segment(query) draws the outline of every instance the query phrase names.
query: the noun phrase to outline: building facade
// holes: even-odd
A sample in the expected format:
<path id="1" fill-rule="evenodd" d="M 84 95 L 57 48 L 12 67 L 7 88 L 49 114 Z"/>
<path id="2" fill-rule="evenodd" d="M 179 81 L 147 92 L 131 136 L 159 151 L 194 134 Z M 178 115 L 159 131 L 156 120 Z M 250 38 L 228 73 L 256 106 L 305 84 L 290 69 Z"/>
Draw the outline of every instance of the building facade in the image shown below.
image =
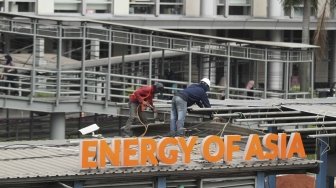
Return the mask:
<path id="1" fill-rule="evenodd" d="M 0 10 L 4 12 L 45 16 L 72 17 L 76 16 L 127 24 L 182 31 L 200 34 L 251 40 L 256 40 L 290 42 L 301 42 L 302 20 L 303 6 L 284 7 L 279 0 L 170 0 L 57 0 L 24 0 L 20 1 L 10 0 L 2 0 L 0 3 Z M 315 88 L 323 87 L 326 88 L 332 83 L 336 81 L 336 70 L 334 53 L 335 49 L 335 34 L 333 30 L 336 26 L 334 17 L 331 13 L 325 29 L 329 30 L 328 37 L 329 55 L 323 60 L 315 62 Z M 243 61 L 239 61 L 234 69 L 238 78 L 231 78 L 237 82 L 233 85 L 239 87 L 243 87 L 247 80 L 256 79 L 258 72 L 257 68 Z M 284 76 L 283 65 L 279 63 L 274 63 L 268 67 L 270 76 L 269 89 L 278 90 L 283 90 L 284 84 L 282 80 Z M 311 37 L 317 25 L 317 18 L 320 8 L 315 11 L 312 7 L 311 26 Z M 290 75 L 297 76 L 297 65 L 290 66 Z M 219 82 L 221 75 L 217 74 L 214 82 Z"/>

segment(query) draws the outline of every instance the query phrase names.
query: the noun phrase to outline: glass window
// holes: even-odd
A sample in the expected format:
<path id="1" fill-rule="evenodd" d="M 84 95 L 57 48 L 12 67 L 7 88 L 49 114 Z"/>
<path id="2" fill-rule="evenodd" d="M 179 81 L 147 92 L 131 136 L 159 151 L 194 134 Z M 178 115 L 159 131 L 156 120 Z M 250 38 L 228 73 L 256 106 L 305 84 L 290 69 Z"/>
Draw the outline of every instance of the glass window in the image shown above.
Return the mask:
<path id="1" fill-rule="evenodd" d="M 86 13 L 111 13 L 112 7 L 112 0 L 87 0 L 86 3 Z"/>
<path id="2" fill-rule="evenodd" d="M 229 2 L 229 15 L 251 15 L 251 0 L 228 0 Z"/>
<path id="3" fill-rule="evenodd" d="M 55 13 L 81 13 L 81 0 L 56 0 L 54 1 L 55 5 Z"/>
<path id="4" fill-rule="evenodd" d="M 285 16 L 296 17 L 302 17 L 303 15 L 303 5 L 296 5 L 291 8 L 285 8 Z M 312 6 L 311 9 L 311 16 L 317 15 L 316 14 L 316 12 L 314 8 Z"/>
<path id="5" fill-rule="evenodd" d="M 154 14 L 155 12 L 155 4 L 154 0 L 130 0 L 129 14 Z"/>
<path id="6" fill-rule="evenodd" d="M 35 0 L 24 0 L 20 1 L 10 0 L 8 2 L 8 10 L 11 12 L 35 12 Z M 3 1 L 1 1 L 1 9 L 3 9 Z"/>
<path id="7" fill-rule="evenodd" d="M 225 15 L 225 8 L 226 0 L 217 0 L 217 15 Z"/>
<path id="8" fill-rule="evenodd" d="M 178 15 L 182 15 L 183 13 L 183 0 L 160 0 L 160 14 L 165 14 Z"/>

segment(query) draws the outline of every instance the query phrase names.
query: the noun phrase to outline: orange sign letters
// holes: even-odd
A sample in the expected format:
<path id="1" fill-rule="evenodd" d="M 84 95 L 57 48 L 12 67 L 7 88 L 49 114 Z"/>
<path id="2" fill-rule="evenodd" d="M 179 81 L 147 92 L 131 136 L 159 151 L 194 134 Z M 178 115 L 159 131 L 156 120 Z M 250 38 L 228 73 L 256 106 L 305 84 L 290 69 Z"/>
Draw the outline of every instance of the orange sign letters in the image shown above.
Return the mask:
<path id="1" fill-rule="evenodd" d="M 136 166 L 157 165 L 161 164 L 172 165 L 178 162 L 186 164 L 190 163 L 192 154 L 200 153 L 204 159 L 210 162 L 216 162 L 229 161 L 233 160 L 233 154 L 241 150 L 241 145 L 239 145 L 242 139 L 242 135 L 226 135 L 222 137 L 211 135 L 202 139 L 201 143 L 198 143 L 198 137 L 192 136 L 186 139 L 182 137 L 164 137 L 158 141 L 152 138 L 147 137 L 131 138 L 116 138 L 108 141 L 104 139 L 86 140 L 81 141 L 80 148 L 81 169 L 100 168 L 105 168 L 108 161 L 113 166 Z M 253 134 L 249 136 L 244 149 L 243 160 L 250 160 L 254 157 L 260 160 L 273 160 L 277 158 L 284 159 L 292 158 L 294 154 L 302 158 L 306 156 L 300 133 L 291 133 L 287 144 L 287 135 L 284 133 L 274 134 L 270 133 L 263 136 L 261 141 L 259 135 Z"/>

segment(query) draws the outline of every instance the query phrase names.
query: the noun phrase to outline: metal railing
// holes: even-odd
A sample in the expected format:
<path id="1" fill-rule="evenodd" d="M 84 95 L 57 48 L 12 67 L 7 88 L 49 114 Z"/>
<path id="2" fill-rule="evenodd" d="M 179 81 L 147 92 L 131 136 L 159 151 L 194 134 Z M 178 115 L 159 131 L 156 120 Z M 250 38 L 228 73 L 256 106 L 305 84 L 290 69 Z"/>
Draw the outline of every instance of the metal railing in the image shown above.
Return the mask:
<path id="1" fill-rule="evenodd" d="M 37 99 L 41 100 L 60 102 L 75 99 L 78 101 L 84 101 L 112 103 L 125 102 L 128 100 L 128 96 L 136 89 L 143 85 L 147 85 L 149 77 L 145 76 L 134 76 L 109 73 L 106 69 L 100 72 L 89 70 L 84 71 L 84 77 L 85 81 L 81 82 L 83 72 L 77 70 L 55 71 L 36 68 L 35 74 L 31 74 L 32 68 L 16 67 L 17 74 L 7 73 L 2 73 L 4 78 L 0 80 L 0 97 L 4 97 L 7 95 L 15 95 L 29 99 L 33 102 Z M 267 98 L 310 98 L 310 92 L 290 92 L 286 94 L 284 91 L 272 91 L 254 90 L 230 87 L 229 98 L 236 99 L 242 99 L 257 100 Z M 165 86 L 165 91 L 162 100 L 170 100 L 175 93 L 188 86 L 188 82 L 152 78 L 152 82 L 162 82 Z M 218 99 L 224 95 L 226 88 L 214 85 L 208 93 L 209 98 Z M 0 68 L 14 68 L 9 66 L 0 65 Z M 253 96 L 247 96 L 246 92 L 252 92 Z M 56 76 L 60 73 L 60 77 Z"/>

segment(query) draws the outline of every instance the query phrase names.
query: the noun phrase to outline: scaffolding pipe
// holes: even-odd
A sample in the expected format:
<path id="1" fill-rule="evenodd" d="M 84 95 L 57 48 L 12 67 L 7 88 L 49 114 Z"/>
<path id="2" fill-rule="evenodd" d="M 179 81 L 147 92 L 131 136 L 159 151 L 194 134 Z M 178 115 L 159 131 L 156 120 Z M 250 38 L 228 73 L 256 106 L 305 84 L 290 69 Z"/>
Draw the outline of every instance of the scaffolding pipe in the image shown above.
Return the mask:
<path id="1" fill-rule="evenodd" d="M 124 56 L 124 63 L 137 62 L 135 61 L 149 60 L 150 52 L 145 52 L 147 53 L 142 53 L 127 55 Z M 105 66 L 109 64 L 109 58 L 101 58 L 103 59 L 93 60 L 88 60 L 84 63 L 86 63 L 86 68 L 101 66 Z M 165 58 L 174 57 L 184 55 L 188 53 L 184 52 L 181 52 L 166 50 L 165 53 Z M 76 64 L 72 63 L 73 64 L 68 63 L 70 64 L 65 64 L 62 66 L 62 70 L 68 70 L 79 69 L 81 68 L 81 64 L 77 63 Z M 111 65 L 119 64 L 123 62 L 123 57 L 121 56 L 110 57 Z M 162 58 L 162 51 L 152 51 L 152 59 L 161 58 Z"/>
<path id="2" fill-rule="evenodd" d="M 216 111 L 222 111 L 239 110 L 270 110 L 279 109 L 278 107 L 268 106 L 263 106 L 261 107 L 224 107 L 208 108 L 191 108 L 190 107 L 191 111 L 197 112 L 201 112 Z"/>
<path id="3" fill-rule="evenodd" d="M 270 124 L 259 124 L 259 127 L 271 127 L 288 126 L 300 126 L 317 125 L 331 125 L 335 124 L 336 126 L 336 121 L 323 121 L 321 122 L 307 122 L 291 123 L 286 123 Z"/>
<path id="4" fill-rule="evenodd" d="M 313 119 L 317 119 L 325 117 L 323 116 L 304 116 L 298 117 L 300 116 L 296 116 L 294 117 L 281 117 L 265 118 L 261 118 L 245 119 L 235 119 L 236 122 L 245 122 L 250 121 L 248 122 L 255 121 L 253 122 L 260 121 L 279 121 L 292 120 L 296 120 Z"/>
<path id="5" fill-rule="evenodd" d="M 323 131 L 332 130 L 336 130 L 336 127 L 319 127 L 315 128 L 306 128 L 290 129 L 285 129 L 284 132 L 296 132 L 296 131 L 300 132 L 304 132 L 319 131 Z"/>
<path id="6" fill-rule="evenodd" d="M 298 111 L 287 111 L 283 112 L 259 112 L 243 113 L 234 113 L 218 114 L 214 114 L 214 117 L 231 117 L 248 116 L 252 116 L 269 115 L 286 115 L 295 114 L 299 114 L 302 112 Z"/>
<path id="7" fill-rule="evenodd" d="M 312 135 L 308 135 L 309 138 L 316 138 L 331 137 L 336 137 L 336 133 L 332 133 L 334 134 L 322 134 Z"/>

